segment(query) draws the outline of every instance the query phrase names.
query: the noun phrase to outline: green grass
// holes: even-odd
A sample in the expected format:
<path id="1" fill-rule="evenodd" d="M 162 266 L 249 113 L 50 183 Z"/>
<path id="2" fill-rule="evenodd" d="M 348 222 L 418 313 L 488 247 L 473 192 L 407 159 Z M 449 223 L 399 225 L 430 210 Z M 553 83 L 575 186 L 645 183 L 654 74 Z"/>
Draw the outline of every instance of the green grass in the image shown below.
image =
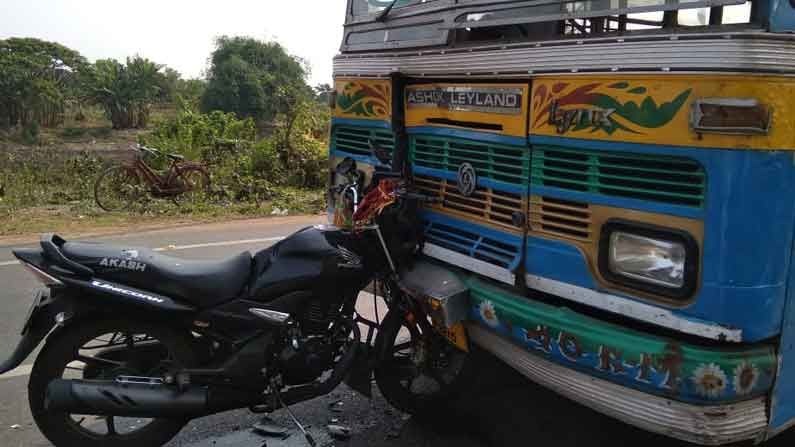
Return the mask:
<path id="1" fill-rule="evenodd" d="M 276 188 L 270 201 L 257 204 L 252 202 L 208 201 L 178 205 L 166 200 L 151 199 L 142 201 L 129 210 L 109 213 L 100 209 L 90 200 L 81 200 L 63 204 L 31 206 L 26 207 L 10 206 L 0 200 L 0 237 L 24 236 L 47 232 L 76 233 L 86 233 L 110 231 L 119 231 L 129 228 L 150 225 L 167 225 L 198 222 L 206 222 L 271 216 L 274 209 L 288 210 L 289 215 L 317 214 L 325 211 L 325 193 L 321 190 L 304 190 L 292 188 Z"/>

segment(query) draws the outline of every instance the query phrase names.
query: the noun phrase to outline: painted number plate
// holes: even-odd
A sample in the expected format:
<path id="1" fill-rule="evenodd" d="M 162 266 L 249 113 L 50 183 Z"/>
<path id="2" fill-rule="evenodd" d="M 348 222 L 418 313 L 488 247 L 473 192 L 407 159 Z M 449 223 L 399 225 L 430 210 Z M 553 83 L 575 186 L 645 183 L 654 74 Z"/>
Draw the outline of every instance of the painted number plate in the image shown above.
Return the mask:
<path id="1" fill-rule="evenodd" d="M 436 329 L 455 346 L 465 352 L 469 352 L 467 335 L 463 323 L 458 323 L 449 328 L 440 325 L 436 325 Z"/>

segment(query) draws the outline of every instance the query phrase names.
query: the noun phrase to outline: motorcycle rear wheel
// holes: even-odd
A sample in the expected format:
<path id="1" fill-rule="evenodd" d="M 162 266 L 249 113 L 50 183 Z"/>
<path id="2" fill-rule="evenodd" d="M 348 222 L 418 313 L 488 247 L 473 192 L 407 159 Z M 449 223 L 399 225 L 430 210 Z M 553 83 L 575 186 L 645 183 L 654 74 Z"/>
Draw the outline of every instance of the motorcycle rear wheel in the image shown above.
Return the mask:
<path id="1" fill-rule="evenodd" d="M 416 416 L 439 414 L 445 410 L 455 398 L 460 390 L 461 376 L 468 353 L 460 351 L 430 327 L 430 320 L 425 324 L 420 324 L 411 316 L 407 317 L 405 313 L 391 309 L 382 321 L 376 341 L 377 365 L 374 371 L 376 382 L 382 394 L 391 405 L 404 412 Z"/>
<path id="2" fill-rule="evenodd" d="M 46 391 L 48 384 L 56 378 L 68 378 L 100 380 L 113 380 L 120 375 L 135 376 L 157 376 L 170 367 L 190 367 L 196 364 L 194 352 L 188 335 L 168 328 L 144 322 L 104 320 L 84 320 L 63 329 L 49 338 L 34 364 L 28 386 L 29 403 L 35 422 L 44 435 L 57 447 L 125 447 L 158 446 L 165 444 L 179 432 L 188 420 L 125 418 L 109 416 L 83 416 L 45 410 Z M 165 354 L 153 356 L 150 349 L 140 348 L 153 340 L 160 342 Z M 113 338 L 120 334 L 124 334 L 114 343 Z M 102 352 L 103 343 L 109 346 Z M 128 354 L 131 345 L 132 355 Z"/>

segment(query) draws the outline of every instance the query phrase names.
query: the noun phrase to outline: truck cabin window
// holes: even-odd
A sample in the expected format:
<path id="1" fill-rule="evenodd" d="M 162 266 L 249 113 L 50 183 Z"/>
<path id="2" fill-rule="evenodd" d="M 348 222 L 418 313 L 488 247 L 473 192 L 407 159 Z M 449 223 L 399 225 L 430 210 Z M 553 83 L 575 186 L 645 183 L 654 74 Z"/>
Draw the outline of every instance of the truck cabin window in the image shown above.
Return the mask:
<path id="1" fill-rule="evenodd" d="M 745 24 L 753 22 L 751 15 L 751 3 L 735 0 L 726 0 L 708 3 L 700 0 L 667 1 L 663 0 L 628 0 L 619 9 L 601 0 L 538 3 L 531 7 L 503 8 L 463 14 L 456 19 L 454 39 L 458 43 L 469 42 L 498 41 L 512 42 L 546 40 L 569 36 L 581 36 L 676 28 L 683 30 L 709 26 Z"/>
<path id="2" fill-rule="evenodd" d="M 363 18 L 381 12 L 391 4 L 393 0 L 355 0 L 352 4 L 352 15 L 358 18 Z M 425 3 L 429 3 L 438 0 L 397 0 L 392 10 Z"/>

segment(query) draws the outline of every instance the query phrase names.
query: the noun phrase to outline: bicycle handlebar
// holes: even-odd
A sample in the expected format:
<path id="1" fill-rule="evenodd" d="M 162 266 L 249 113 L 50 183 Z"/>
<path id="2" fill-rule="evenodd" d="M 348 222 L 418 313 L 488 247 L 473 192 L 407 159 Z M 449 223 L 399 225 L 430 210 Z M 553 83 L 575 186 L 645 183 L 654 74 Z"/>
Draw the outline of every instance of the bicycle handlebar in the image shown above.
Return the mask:
<path id="1" fill-rule="evenodd" d="M 140 144 L 133 147 L 134 149 L 142 152 L 146 152 L 152 155 L 158 155 L 162 152 L 157 149 L 153 148 L 151 148 L 150 148 Z"/>

